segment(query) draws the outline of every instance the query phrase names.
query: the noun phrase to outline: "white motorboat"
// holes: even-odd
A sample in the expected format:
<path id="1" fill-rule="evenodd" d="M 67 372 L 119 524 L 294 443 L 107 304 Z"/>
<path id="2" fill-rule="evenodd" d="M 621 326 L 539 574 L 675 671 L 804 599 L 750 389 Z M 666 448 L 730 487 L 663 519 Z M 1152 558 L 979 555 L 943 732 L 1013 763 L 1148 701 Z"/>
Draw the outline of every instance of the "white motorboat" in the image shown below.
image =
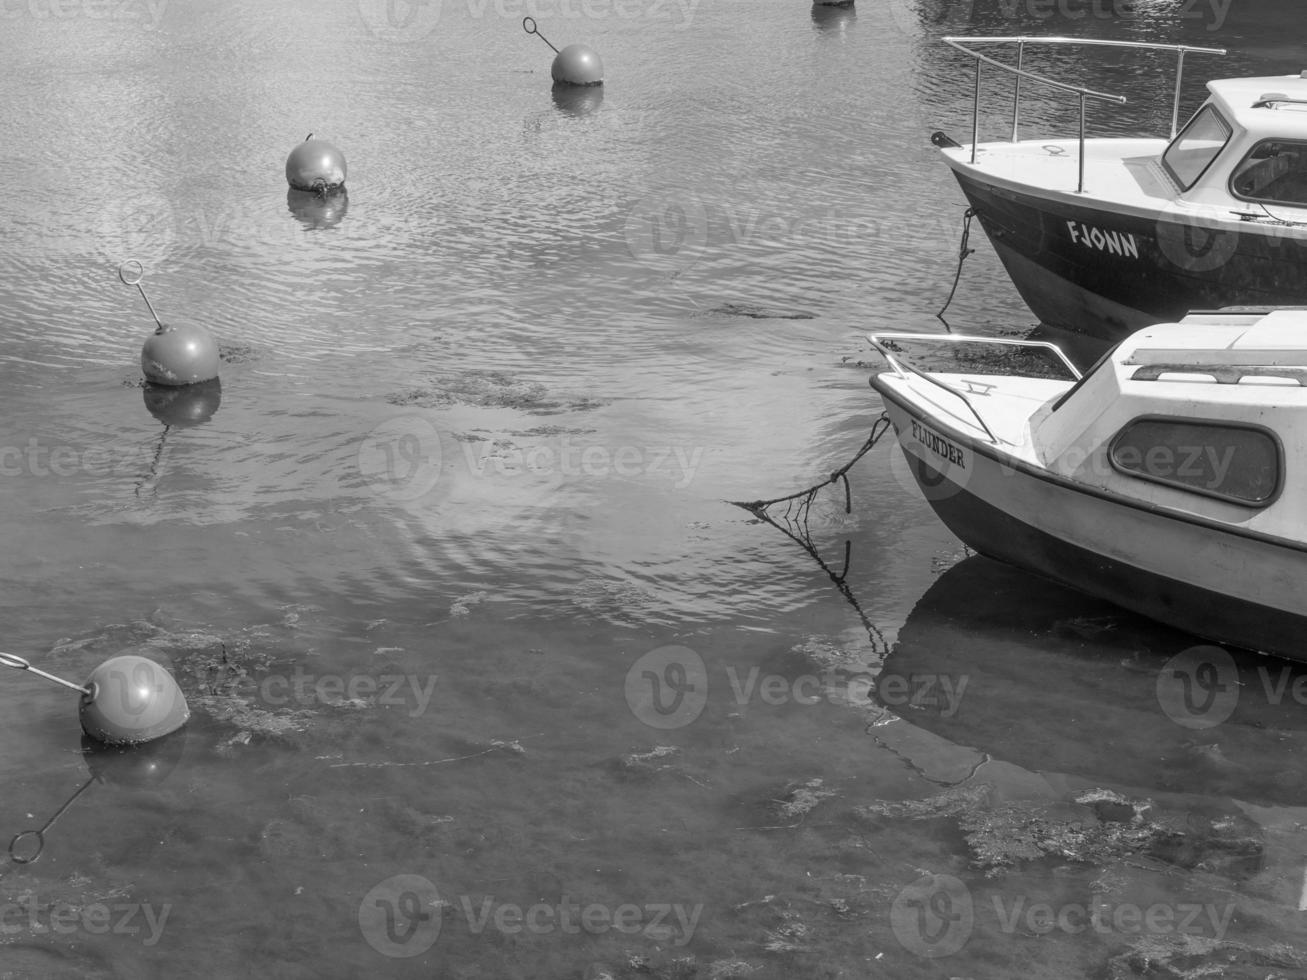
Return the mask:
<path id="1" fill-rule="evenodd" d="M 939 131 L 932 136 L 1023 299 L 1042 323 L 1115 341 L 1150 323 L 1178 319 L 1190 311 L 1238 305 L 1271 306 L 1307 303 L 1307 77 L 1296 75 L 1210 80 L 1207 98 L 1183 127 L 1179 127 L 1182 71 L 1186 54 L 1224 54 L 1224 49 L 1120 41 L 1026 36 L 1018 37 L 951 37 L 943 40 L 976 60 L 970 142 L 964 145 Z M 1175 52 L 1177 63 L 1170 135 L 1085 137 L 1087 105 L 1120 104 L 1126 98 L 1076 84 L 1071 75 L 1052 78 L 1027 70 L 1033 53 L 1053 53 L 1067 46 Z M 1021 135 L 1022 82 L 1046 86 L 1079 100 L 1078 133 Z M 992 66 L 1015 78 L 1009 139 L 981 141 L 982 66 Z M 1090 122 L 1101 124 L 1103 113 L 1096 109 Z M 995 56 L 1010 51 L 1015 62 Z"/>
<path id="2" fill-rule="evenodd" d="M 1049 343 L 951 335 L 876 333 L 869 338 L 890 364 L 869 382 L 881 396 L 914 477 L 942 521 L 972 549 L 1129 608 L 1204 638 L 1307 661 L 1307 428 L 1307 309 L 1201 312 L 1137 331 L 1082 375 L 1057 347 Z M 983 367 L 921 368 L 910 350 L 942 344 L 953 354 L 983 353 Z M 1036 376 L 995 365 L 1009 352 L 1026 355 L 1041 348 L 1062 376 Z"/>

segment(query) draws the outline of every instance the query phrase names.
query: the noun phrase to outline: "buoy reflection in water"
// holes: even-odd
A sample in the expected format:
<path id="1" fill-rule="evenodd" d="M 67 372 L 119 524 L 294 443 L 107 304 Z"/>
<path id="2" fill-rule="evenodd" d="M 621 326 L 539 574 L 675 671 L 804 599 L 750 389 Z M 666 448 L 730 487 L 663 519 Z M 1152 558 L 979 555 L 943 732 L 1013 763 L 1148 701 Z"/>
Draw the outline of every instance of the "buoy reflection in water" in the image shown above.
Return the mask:
<path id="1" fill-rule="evenodd" d="M 179 427 L 197 426 L 210 420 L 221 405 L 221 379 L 215 379 L 184 386 L 168 386 L 145 384 L 142 394 L 145 407 L 150 414 L 165 425 Z"/>
<path id="2" fill-rule="evenodd" d="M 348 209 L 348 194 L 346 189 L 342 187 L 332 191 L 321 192 L 300 190 L 291 187 L 287 193 L 287 210 L 308 230 L 332 229 L 341 223 Z"/>

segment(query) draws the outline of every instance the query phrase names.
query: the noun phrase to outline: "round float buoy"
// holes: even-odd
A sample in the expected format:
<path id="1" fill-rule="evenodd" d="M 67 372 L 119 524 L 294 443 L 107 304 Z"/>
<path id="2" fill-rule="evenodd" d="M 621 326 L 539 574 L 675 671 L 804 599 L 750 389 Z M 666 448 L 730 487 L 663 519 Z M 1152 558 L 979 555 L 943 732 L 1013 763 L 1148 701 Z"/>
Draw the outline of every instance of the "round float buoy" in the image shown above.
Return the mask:
<path id="1" fill-rule="evenodd" d="M 173 386 L 188 385 L 212 380 L 218 377 L 219 351 L 217 343 L 207 329 L 197 325 L 174 326 L 160 323 L 154 333 L 147 338 L 141 352 L 141 367 L 148 381 L 158 385 Z"/>
<path id="2" fill-rule="evenodd" d="M 551 73 L 554 83 L 579 86 L 603 85 L 603 64 L 597 53 L 585 45 L 573 44 L 562 49 L 556 56 L 551 67 Z"/>
<path id="3" fill-rule="evenodd" d="M 285 169 L 286 179 L 291 187 L 298 190 L 325 193 L 344 187 L 346 177 L 346 161 L 342 151 L 327 141 L 313 139 L 311 132 L 306 140 L 293 149 L 286 160 Z"/>
<path id="4" fill-rule="evenodd" d="M 128 654 L 112 658 L 93 670 L 84 685 L 88 693 L 83 694 L 79 707 L 79 715 L 84 732 L 94 740 L 113 745 L 142 743 L 170 734 L 184 725 L 189 718 L 189 709 L 184 696 L 170 673 L 157 663 L 145 657 Z"/>

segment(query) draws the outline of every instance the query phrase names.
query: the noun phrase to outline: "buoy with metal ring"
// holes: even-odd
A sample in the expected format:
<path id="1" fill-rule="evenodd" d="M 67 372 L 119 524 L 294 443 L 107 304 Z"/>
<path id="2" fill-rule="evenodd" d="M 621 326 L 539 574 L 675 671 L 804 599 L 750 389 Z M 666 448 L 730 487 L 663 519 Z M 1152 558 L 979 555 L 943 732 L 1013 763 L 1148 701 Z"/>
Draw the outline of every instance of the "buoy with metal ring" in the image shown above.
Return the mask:
<path id="1" fill-rule="evenodd" d="M 168 671 L 148 657 L 132 654 L 123 654 L 105 661 L 90 674 L 86 682 L 80 685 L 34 667 L 24 658 L 0 652 L 0 665 L 30 672 L 77 691 L 82 695 L 79 705 L 79 716 L 84 732 L 93 739 L 109 745 L 130 745 L 151 741 L 176 731 L 186 724 L 190 715 L 188 704 L 177 683 Z"/>
<path id="2" fill-rule="evenodd" d="M 112 658 L 95 669 L 84 684 L 87 690 L 80 703 L 79 714 L 83 729 L 91 738 L 110 745 L 133 744 L 150 741 L 176 731 L 189 720 L 189 709 L 184 696 L 170 673 L 147 657 L 128 654 Z"/>
<path id="3" fill-rule="evenodd" d="M 312 139 L 313 134 L 309 133 L 305 140 L 293 149 L 286 160 L 285 173 L 287 181 L 291 187 L 297 190 L 326 194 L 343 188 L 346 180 L 347 168 L 344 153 L 329 141 Z"/>
<path id="4" fill-rule="evenodd" d="M 212 380 L 218 377 L 219 355 L 218 344 L 208 330 L 196 324 L 166 325 L 158 317 L 141 284 L 144 270 L 140 262 L 131 259 L 119 266 L 119 278 L 124 284 L 136 286 L 156 323 L 156 330 L 146 339 L 141 352 L 141 368 L 147 380 L 155 384 L 170 386 L 188 385 Z M 129 274 L 128 267 L 134 265 L 137 270 Z"/>
<path id="5" fill-rule="evenodd" d="M 594 50 L 582 44 L 572 44 L 560 50 L 541 34 L 534 19 L 528 16 L 523 19 L 523 27 L 526 33 L 538 35 L 556 54 L 551 67 L 551 75 L 556 85 L 597 86 L 603 84 L 604 72 L 602 61 Z"/>

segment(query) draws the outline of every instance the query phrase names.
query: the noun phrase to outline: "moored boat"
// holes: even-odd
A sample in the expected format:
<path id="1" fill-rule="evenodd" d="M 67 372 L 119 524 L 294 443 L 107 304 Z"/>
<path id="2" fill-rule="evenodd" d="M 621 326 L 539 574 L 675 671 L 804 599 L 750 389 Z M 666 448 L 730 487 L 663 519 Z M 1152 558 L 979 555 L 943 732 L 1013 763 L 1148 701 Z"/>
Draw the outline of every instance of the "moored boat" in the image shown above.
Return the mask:
<path id="1" fill-rule="evenodd" d="M 1237 305 L 1276 306 L 1307 302 L 1307 74 L 1209 81 L 1207 99 L 1183 127 L 1178 127 L 1182 73 L 1185 54 L 1224 54 L 1224 49 L 1049 37 L 944 38 L 976 61 L 971 143 L 963 145 L 939 131 L 933 137 L 1024 301 L 1043 323 L 1116 341 L 1146 324 L 1183 317 L 1188 311 Z M 1087 103 L 1124 103 L 1124 97 L 1036 74 L 1022 67 L 1028 47 L 1086 45 L 1176 52 L 1177 68 L 1170 138 L 1085 137 Z M 1019 138 L 1022 81 L 1052 86 L 1079 99 L 1079 133 L 1066 138 Z M 982 64 L 994 66 L 1016 78 L 1009 140 L 980 142 Z M 1001 61 L 979 50 L 988 44 L 1016 49 L 1016 65 Z"/>
<path id="2" fill-rule="evenodd" d="M 874 334 L 869 338 L 890 364 L 870 381 L 881 396 L 913 475 L 939 517 L 968 547 L 1202 637 L 1301 661 L 1307 656 L 1307 429 L 1307 309 L 1201 312 L 1137 331 L 1083 375 L 1050 343 L 952 335 Z M 987 351 L 982 368 L 921 369 L 905 348 L 946 342 L 952 352 Z M 1032 376 L 994 366 L 994 352 L 1038 350 L 1054 358 L 1062 377 Z"/>

